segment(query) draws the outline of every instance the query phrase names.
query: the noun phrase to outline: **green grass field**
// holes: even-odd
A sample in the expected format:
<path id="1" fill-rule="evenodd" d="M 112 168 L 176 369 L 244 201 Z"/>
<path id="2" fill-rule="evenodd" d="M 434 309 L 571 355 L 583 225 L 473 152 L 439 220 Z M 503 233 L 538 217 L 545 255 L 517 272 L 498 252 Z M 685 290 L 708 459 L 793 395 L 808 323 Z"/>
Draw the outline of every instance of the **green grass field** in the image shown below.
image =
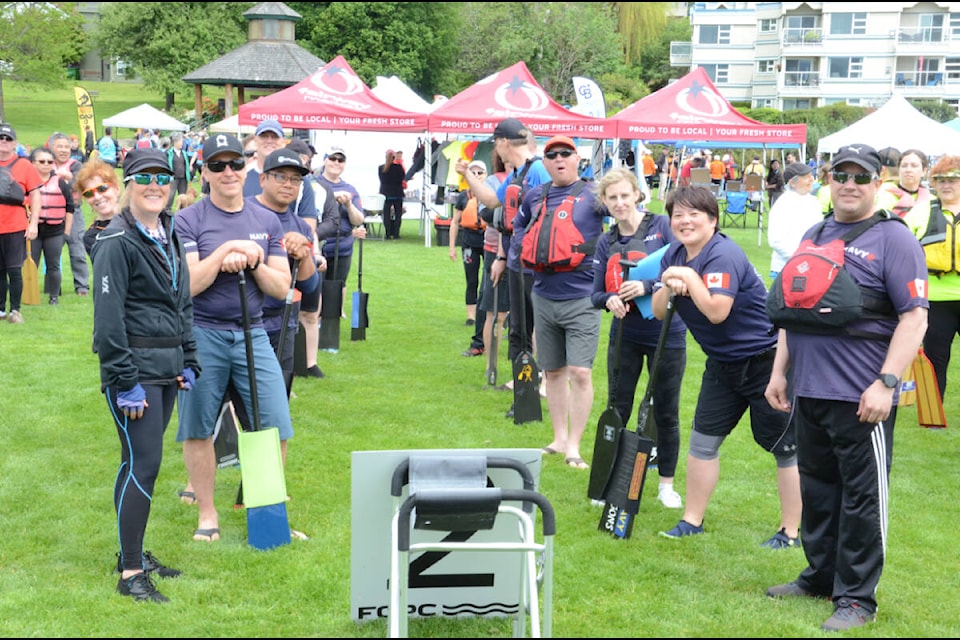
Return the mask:
<path id="1" fill-rule="evenodd" d="M 483 389 L 484 358 L 462 358 L 472 329 L 464 326 L 463 268 L 436 245 L 426 249 L 414 221 L 406 221 L 401 242 L 365 241 L 362 284 L 371 297 L 367 341 L 351 342 L 349 321 L 343 321 L 340 352 L 318 356 L 327 379 L 296 379 L 291 407 L 295 427 L 286 474 L 291 525 L 312 537 L 265 553 L 247 547 L 244 513 L 231 509 L 240 475 L 235 468 L 219 470 L 217 492 L 222 540 L 214 545 L 191 541 L 197 511 L 176 498 L 186 479 L 174 419 L 169 429 L 145 546 L 185 575 L 159 584 L 170 605 L 136 604 L 114 593 L 117 533 L 111 497 L 120 449 L 99 388 L 97 357 L 91 352 L 92 300 L 65 293 L 59 306 L 24 307 L 24 325 L 0 324 L 0 440 L 5 448 L 0 467 L 0 634 L 4 637 L 384 637 L 384 621 L 356 624 L 351 620 L 351 455 L 353 451 L 449 448 L 538 448 L 551 440 L 549 421 L 517 426 L 503 416 L 511 401 L 509 394 Z M 758 546 L 774 532 L 778 519 L 773 459 L 754 443 L 745 420 L 721 448 L 721 479 L 706 516 L 706 535 L 675 542 L 657 535 L 675 524 L 681 513 L 664 509 L 648 491 L 630 541 L 616 541 L 596 531 L 600 512 L 586 500 L 587 472 L 567 468 L 557 457 L 544 458 L 539 488 L 557 511 L 553 620 L 556 637 L 818 637 L 831 605 L 822 601 L 780 602 L 764 598 L 765 587 L 793 579 L 806 564 L 800 550 L 771 551 Z M 957 500 L 958 424 L 939 431 L 918 428 L 914 409 L 905 407 L 899 414 L 891 488 L 887 565 L 880 585 L 878 622 L 849 634 L 856 637 L 954 637 L 960 618 L 952 596 L 959 586 L 953 527 L 960 519 Z M 24 136 L 27 111 L 52 131 L 70 122 L 72 94 L 21 103 L 16 90 L 5 84 L 7 116 Z M 412 637 L 497 637 L 511 633 L 504 620 L 413 620 Z M 704 358 L 691 339 L 681 407 L 682 447 L 676 483 L 683 494 L 686 448 Z M 605 349 L 600 349 L 594 371 L 595 400 L 582 452 L 589 461 L 596 421 L 606 402 Z M 770 257 L 765 240 L 758 246 L 755 216 L 746 229 L 729 231 L 764 274 Z M 947 416 L 958 415 L 958 394 L 948 393 Z M 500 376 L 510 369 L 502 343 Z M 131 104 L 160 102 L 144 95 Z M 347 291 L 356 288 L 356 262 Z"/>

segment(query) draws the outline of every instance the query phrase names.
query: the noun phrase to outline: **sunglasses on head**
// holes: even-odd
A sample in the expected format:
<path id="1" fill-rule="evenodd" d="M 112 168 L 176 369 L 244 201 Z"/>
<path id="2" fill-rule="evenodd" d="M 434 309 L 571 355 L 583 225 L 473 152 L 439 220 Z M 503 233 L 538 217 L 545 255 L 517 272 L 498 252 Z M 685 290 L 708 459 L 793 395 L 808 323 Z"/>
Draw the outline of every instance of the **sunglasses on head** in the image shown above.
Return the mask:
<path id="1" fill-rule="evenodd" d="M 138 185 L 145 186 L 150 184 L 155 181 L 161 187 L 169 185 L 173 181 L 173 176 L 168 174 L 139 173 L 128 177 L 127 181 L 132 181 Z"/>
<path id="2" fill-rule="evenodd" d="M 94 188 L 83 191 L 82 194 L 85 198 L 91 198 L 95 196 L 95 194 L 102 194 L 108 191 L 111 187 L 111 185 L 105 184 L 101 184 Z"/>
<path id="3" fill-rule="evenodd" d="M 562 149 L 564 150 L 550 151 L 546 152 L 544 155 L 546 158 L 552 160 L 557 158 L 558 156 L 564 158 L 568 158 L 574 154 L 574 151 L 570 149 Z"/>
<path id="4" fill-rule="evenodd" d="M 868 185 L 875 179 L 874 175 L 869 173 L 851 174 L 844 172 L 831 172 L 831 179 L 840 184 L 844 184 L 851 179 L 858 185 Z"/>
<path id="5" fill-rule="evenodd" d="M 246 162 L 242 157 L 228 161 L 210 161 L 204 164 L 212 173 L 222 173 L 228 166 L 235 172 L 242 171 L 246 166 Z"/>

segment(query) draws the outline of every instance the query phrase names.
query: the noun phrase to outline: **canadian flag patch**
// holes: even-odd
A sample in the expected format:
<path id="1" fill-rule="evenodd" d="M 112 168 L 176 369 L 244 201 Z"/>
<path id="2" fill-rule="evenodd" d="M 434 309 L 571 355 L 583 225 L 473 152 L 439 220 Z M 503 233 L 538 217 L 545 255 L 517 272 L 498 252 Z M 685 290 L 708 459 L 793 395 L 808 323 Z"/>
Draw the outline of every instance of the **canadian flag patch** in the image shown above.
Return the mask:
<path id="1" fill-rule="evenodd" d="M 911 298 L 927 298 L 927 282 L 921 279 L 915 279 L 907 283 L 909 293 Z"/>
<path id="2" fill-rule="evenodd" d="M 730 280 L 728 273 L 718 273 L 706 273 L 703 278 L 707 288 L 721 288 L 725 289 L 729 288 Z"/>

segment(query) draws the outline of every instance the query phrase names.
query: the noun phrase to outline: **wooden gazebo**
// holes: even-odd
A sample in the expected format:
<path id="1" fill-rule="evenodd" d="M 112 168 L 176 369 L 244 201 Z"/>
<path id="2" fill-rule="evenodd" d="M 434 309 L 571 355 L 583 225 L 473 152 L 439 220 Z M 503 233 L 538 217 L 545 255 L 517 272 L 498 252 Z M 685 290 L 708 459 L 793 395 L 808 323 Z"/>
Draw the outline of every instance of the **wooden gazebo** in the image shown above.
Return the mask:
<path id="1" fill-rule="evenodd" d="M 183 77 L 184 81 L 193 84 L 195 88 L 195 107 L 198 117 L 202 112 L 202 85 L 224 86 L 225 96 L 224 110 L 227 117 L 233 114 L 233 88 L 237 88 L 239 104 L 245 103 L 245 88 L 278 90 L 295 84 L 327 64 L 295 43 L 295 23 L 301 19 L 300 15 L 282 2 L 266 2 L 258 4 L 242 14 L 248 21 L 248 42 L 240 47 L 211 62 Z"/>

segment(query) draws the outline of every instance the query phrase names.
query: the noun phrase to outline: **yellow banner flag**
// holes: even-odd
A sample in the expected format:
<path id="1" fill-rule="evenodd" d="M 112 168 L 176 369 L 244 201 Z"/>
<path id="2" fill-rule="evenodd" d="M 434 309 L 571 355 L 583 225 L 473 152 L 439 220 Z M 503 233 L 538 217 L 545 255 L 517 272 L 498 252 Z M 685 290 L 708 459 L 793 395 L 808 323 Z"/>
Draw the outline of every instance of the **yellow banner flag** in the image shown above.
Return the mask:
<path id="1" fill-rule="evenodd" d="M 81 87 L 76 86 L 75 89 L 75 95 L 78 113 L 79 129 L 79 133 L 78 138 L 81 142 L 81 149 L 87 140 L 87 128 L 92 132 L 94 142 L 98 139 L 96 131 L 96 125 L 94 113 L 93 100 L 87 91 Z"/>

